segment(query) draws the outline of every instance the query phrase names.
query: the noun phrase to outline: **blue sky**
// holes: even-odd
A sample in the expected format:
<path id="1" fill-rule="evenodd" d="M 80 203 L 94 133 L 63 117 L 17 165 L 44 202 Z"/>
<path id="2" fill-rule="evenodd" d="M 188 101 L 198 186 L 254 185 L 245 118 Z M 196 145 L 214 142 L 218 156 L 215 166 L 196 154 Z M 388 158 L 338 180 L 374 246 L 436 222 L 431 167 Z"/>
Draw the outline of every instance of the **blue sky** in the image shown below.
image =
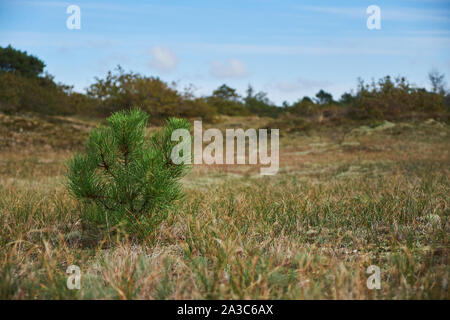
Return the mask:
<path id="1" fill-rule="evenodd" d="M 450 0 L 368 1 L 230 0 L 136 1 L 42 1 L 0 0 L 0 46 L 10 45 L 40 57 L 47 65 L 46 69 L 58 81 L 75 86 L 76 91 L 82 91 L 94 81 L 94 77 L 104 77 L 107 71 L 119 64 L 125 69 L 160 78 L 169 82 L 176 81 L 180 90 L 191 83 L 195 86 L 197 95 L 209 94 L 223 82 L 236 88 L 243 94 L 248 84 L 252 84 L 256 90 L 266 91 L 273 102 L 280 103 L 285 100 L 292 102 L 305 95 L 313 96 L 321 87 L 330 92 L 337 98 L 345 91 L 355 87 L 357 76 L 367 80 L 377 79 L 388 74 L 405 76 L 416 86 L 428 87 L 427 74 L 433 67 L 450 76 Z M 70 30 L 66 27 L 67 7 L 73 3 L 81 8 L 81 30 Z M 381 7 L 381 30 L 368 30 L 366 23 L 368 16 L 366 9 L 370 4 Z"/>

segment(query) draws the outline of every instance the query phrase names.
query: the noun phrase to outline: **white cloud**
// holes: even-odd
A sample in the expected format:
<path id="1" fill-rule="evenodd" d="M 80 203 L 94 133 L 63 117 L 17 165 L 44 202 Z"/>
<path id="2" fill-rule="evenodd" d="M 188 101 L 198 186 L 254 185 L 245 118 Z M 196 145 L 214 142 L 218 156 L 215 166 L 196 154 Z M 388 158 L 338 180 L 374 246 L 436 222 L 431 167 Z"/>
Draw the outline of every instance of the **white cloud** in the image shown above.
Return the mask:
<path id="1" fill-rule="evenodd" d="M 178 63 L 178 59 L 173 51 L 165 47 L 153 46 L 150 51 L 151 59 L 150 66 L 163 73 L 167 73 L 173 71 L 177 67 Z"/>
<path id="2" fill-rule="evenodd" d="M 278 90 L 282 92 L 289 93 L 299 91 L 311 90 L 320 89 L 324 89 L 333 85 L 330 81 L 326 81 L 310 79 L 300 78 L 292 82 L 282 81 L 275 84 L 274 87 Z"/>
<path id="3" fill-rule="evenodd" d="M 302 88 L 308 89 L 313 88 L 326 88 L 332 85 L 333 84 L 329 81 L 325 80 L 317 80 L 311 79 L 299 78 L 298 81 Z"/>
<path id="4" fill-rule="evenodd" d="M 241 61 L 234 59 L 232 59 L 224 63 L 217 61 L 213 61 L 211 65 L 211 73 L 214 77 L 219 78 L 240 78 L 248 76 L 248 72 L 245 64 Z"/>
<path id="5" fill-rule="evenodd" d="M 297 83 L 284 81 L 281 81 L 277 83 L 276 82 L 275 87 L 276 89 L 282 92 L 289 93 L 294 92 L 300 90 L 301 86 Z"/>

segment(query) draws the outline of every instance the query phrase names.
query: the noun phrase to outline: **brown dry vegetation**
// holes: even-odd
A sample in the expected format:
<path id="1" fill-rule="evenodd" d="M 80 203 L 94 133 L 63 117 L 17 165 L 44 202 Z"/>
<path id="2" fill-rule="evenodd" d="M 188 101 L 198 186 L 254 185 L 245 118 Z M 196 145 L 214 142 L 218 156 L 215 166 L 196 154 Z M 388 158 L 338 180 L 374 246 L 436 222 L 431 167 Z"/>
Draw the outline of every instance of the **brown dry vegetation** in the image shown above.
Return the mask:
<path id="1" fill-rule="evenodd" d="M 145 243 L 110 239 L 93 239 L 86 237 L 81 229 L 79 203 L 70 197 L 64 186 L 65 162 L 81 144 L 87 132 L 96 124 L 87 120 L 55 117 L 42 118 L 0 115 L 0 298 L 7 299 L 252 299 L 448 299 L 449 207 L 450 130 L 448 125 L 432 120 L 380 125 L 376 127 L 319 127 L 309 130 L 282 134 L 280 149 L 280 171 L 276 176 L 261 177 L 258 168 L 250 166 L 196 166 L 184 180 L 186 197 L 176 205 L 153 239 Z M 221 118 L 215 127 L 264 127 L 269 120 L 256 117 L 240 118 Z M 65 269 L 72 264 L 78 265 L 82 271 L 81 290 L 67 290 Z M 366 268 L 374 264 L 381 268 L 381 290 L 368 290 Z"/>

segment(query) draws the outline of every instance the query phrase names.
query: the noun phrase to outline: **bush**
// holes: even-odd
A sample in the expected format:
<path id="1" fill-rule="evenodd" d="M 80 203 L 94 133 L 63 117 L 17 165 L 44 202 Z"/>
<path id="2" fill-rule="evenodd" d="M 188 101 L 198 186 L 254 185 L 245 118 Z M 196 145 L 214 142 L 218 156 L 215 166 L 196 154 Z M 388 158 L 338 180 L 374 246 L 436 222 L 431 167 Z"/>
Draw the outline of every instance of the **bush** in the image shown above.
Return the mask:
<path id="1" fill-rule="evenodd" d="M 320 113 L 319 107 L 310 99 L 308 97 L 304 97 L 304 98 L 300 100 L 295 103 L 290 107 L 287 109 L 293 114 L 297 116 L 306 117 L 311 117 L 319 115 Z"/>
<path id="2" fill-rule="evenodd" d="M 184 99 L 183 103 L 179 107 L 179 112 L 182 117 L 191 118 L 200 118 L 204 121 L 209 122 L 213 122 L 216 116 L 216 112 L 214 108 L 210 106 L 204 98 L 192 98 L 188 99 Z"/>
<path id="3" fill-rule="evenodd" d="M 404 78 L 396 78 L 393 82 L 388 75 L 377 82 L 379 83 L 366 84 L 360 79 L 358 89 L 348 114 L 351 118 L 358 119 L 370 119 L 374 120 L 387 119 L 392 120 L 410 114 L 411 112 L 428 113 L 435 113 L 444 112 L 444 97 L 442 93 L 429 92 L 424 89 L 412 87 Z"/>
<path id="4" fill-rule="evenodd" d="M 215 111 L 213 107 L 209 105 L 202 99 L 196 99 L 189 93 L 183 94 L 176 90 L 176 83 L 169 84 L 156 77 L 150 77 L 144 76 L 138 73 L 126 72 L 119 66 L 113 72 L 109 71 L 106 77 L 103 79 L 96 78 L 96 82 L 89 87 L 87 92 L 87 96 L 96 102 L 98 111 L 103 115 L 108 115 L 125 107 L 138 106 L 150 115 L 152 123 L 159 124 L 169 117 L 201 117 L 207 121 L 212 121 Z"/>
<path id="5" fill-rule="evenodd" d="M 248 111 L 252 114 L 257 115 L 261 117 L 268 117 L 277 118 L 281 113 L 283 109 L 279 108 L 270 101 L 267 96 L 267 93 L 263 92 L 254 93 L 253 87 L 249 86 L 247 90 L 247 95 L 244 99 L 245 106 Z"/>
<path id="6" fill-rule="evenodd" d="M 98 225 L 111 233 L 112 228 L 123 229 L 126 233 L 139 238 L 148 236 L 163 221 L 166 211 L 176 199 L 180 199 L 181 193 L 179 181 L 186 171 L 186 164 L 176 165 L 172 163 L 170 156 L 175 143 L 170 140 L 173 130 L 181 128 L 190 129 L 190 124 L 186 120 L 172 118 L 168 120 L 165 127 L 149 139 L 145 138 L 145 130 L 148 118 L 147 114 L 139 110 L 116 112 L 108 118 L 106 126 L 99 127 L 91 131 L 85 146 L 85 153 L 76 155 L 69 163 L 68 182 L 69 189 L 76 198 L 83 201 L 86 205 L 82 219 L 84 226 Z"/>
<path id="7" fill-rule="evenodd" d="M 250 111 L 245 107 L 241 100 L 241 97 L 237 94 L 236 89 L 231 88 L 224 84 L 215 90 L 211 96 L 207 97 L 207 103 L 213 107 L 217 113 L 230 116 L 246 116 L 250 115 Z"/>
<path id="8" fill-rule="evenodd" d="M 28 54 L 25 50 L 25 52 L 15 49 L 10 45 L 4 48 L 0 46 L 0 74 L 7 72 L 12 73 L 23 76 L 29 78 L 33 78 L 37 77 L 42 73 L 45 66 L 45 63 L 36 57 Z"/>
<path id="9" fill-rule="evenodd" d="M 94 104 L 92 100 L 80 93 L 72 92 L 72 87 L 55 83 L 53 79 L 49 74 L 42 77 L 28 78 L 15 73 L 5 72 L 0 75 L 0 111 L 8 113 L 17 113 L 30 112 L 48 115 L 60 115 L 87 114 L 91 115 L 95 114 L 93 107 Z"/>
<path id="10" fill-rule="evenodd" d="M 139 106 L 152 116 L 152 121 L 178 115 L 178 108 L 182 101 L 180 94 L 172 87 L 158 78 L 150 77 L 146 77 L 136 73 L 130 72 L 125 72 L 119 65 L 114 72 L 109 71 L 105 79 L 96 78 L 96 82 L 89 87 L 87 92 L 88 96 L 98 101 L 98 108 L 105 116 L 120 110 L 124 107 Z"/>
<path id="11" fill-rule="evenodd" d="M 299 117 L 295 115 L 288 113 L 284 113 L 283 115 L 267 124 L 264 129 L 276 128 L 280 129 L 280 132 L 284 132 L 288 133 L 295 132 L 306 132 L 310 131 L 313 127 L 312 122 L 308 119 Z"/>

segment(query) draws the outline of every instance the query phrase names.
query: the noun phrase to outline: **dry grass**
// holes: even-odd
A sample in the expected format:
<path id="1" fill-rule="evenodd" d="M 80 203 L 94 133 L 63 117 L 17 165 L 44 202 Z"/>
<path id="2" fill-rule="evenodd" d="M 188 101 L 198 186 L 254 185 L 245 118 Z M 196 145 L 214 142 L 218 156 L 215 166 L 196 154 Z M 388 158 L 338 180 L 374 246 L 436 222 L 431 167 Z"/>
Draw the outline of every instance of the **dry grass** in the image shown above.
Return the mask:
<path id="1" fill-rule="evenodd" d="M 450 138 L 448 125 L 429 123 L 397 124 L 394 128 L 367 133 L 358 129 L 347 135 L 339 128 L 284 135 L 280 145 L 281 167 L 277 176 L 261 177 L 258 169 L 248 166 L 196 166 L 185 180 L 186 198 L 178 203 L 151 241 L 143 243 L 115 239 L 99 241 L 84 238 L 80 222 L 80 205 L 67 194 L 64 185 L 64 162 L 72 153 L 56 143 L 44 149 L 44 144 L 27 145 L 26 151 L 4 145 L 0 155 L 0 298 L 7 299 L 299 299 L 448 299 L 449 207 L 449 162 Z M 72 264 L 80 266 L 82 273 L 81 290 L 67 290 L 65 269 Z M 364 272 L 369 265 L 378 265 L 382 272 L 381 290 L 369 290 L 366 285 L 368 275 Z M 82 140 L 84 130 L 70 141 Z"/>

